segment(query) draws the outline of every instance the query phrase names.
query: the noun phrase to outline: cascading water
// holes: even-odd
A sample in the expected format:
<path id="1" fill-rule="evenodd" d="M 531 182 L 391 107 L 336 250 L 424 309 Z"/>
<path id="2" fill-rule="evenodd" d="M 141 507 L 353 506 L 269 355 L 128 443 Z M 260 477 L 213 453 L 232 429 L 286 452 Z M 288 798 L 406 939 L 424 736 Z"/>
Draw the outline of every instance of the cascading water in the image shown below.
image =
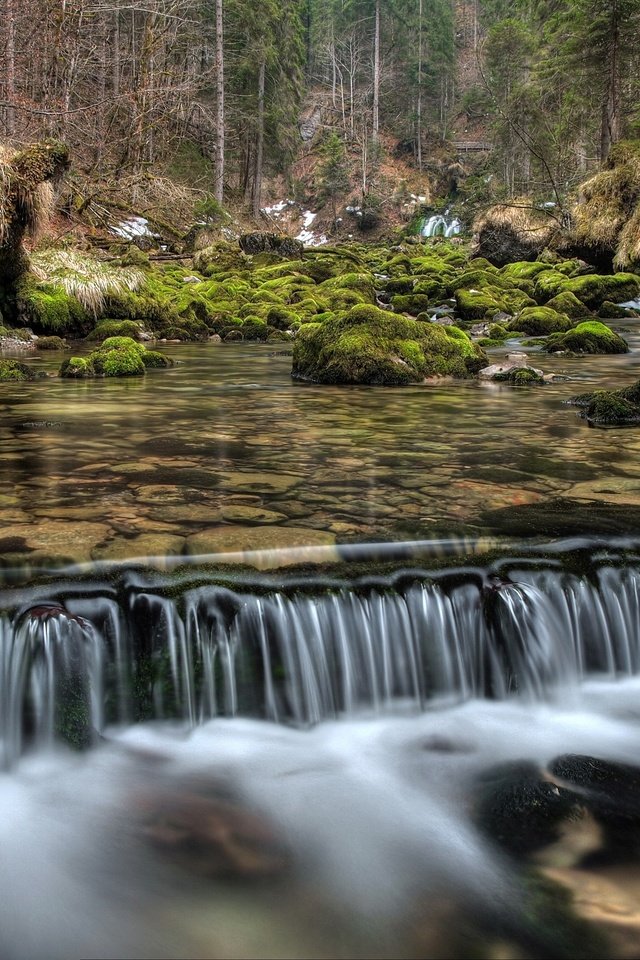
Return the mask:
<path id="1" fill-rule="evenodd" d="M 247 716 L 304 726 L 365 711 L 422 710 L 429 704 L 518 695 L 535 702 L 591 678 L 633 677 L 640 669 L 640 569 L 602 565 L 588 578 L 555 569 L 525 569 L 507 576 L 472 569 L 453 574 L 405 573 L 386 583 L 362 580 L 353 588 L 339 582 L 274 591 L 266 586 L 255 592 L 212 585 L 185 587 L 179 596 L 146 582 L 139 574 L 125 571 L 120 584 L 86 598 L 81 589 L 50 588 L 47 596 L 0 618 L 0 681 L 5 765 L 16 759 L 26 735 L 32 743 L 51 743 L 56 730 L 88 742 L 108 724 L 126 724 L 138 719 L 180 719 L 191 726 L 217 716 Z"/>
<path id="2" fill-rule="evenodd" d="M 440 236 L 447 238 L 451 238 L 459 235 L 462 231 L 462 223 L 456 218 L 451 218 L 446 210 L 444 214 L 437 214 L 423 220 L 420 231 L 420 235 L 425 238 L 430 238 Z"/>
<path id="3" fill-rule="evenodd" d="M 540 553 L 482 567 L 394 568 L 384 576 L 228 574 L 225 587 L 195 565 L 170 574 L 125 567 L 106 578 L 46 579 L 42 587 L 5 587 L 0 625 L 0 716 L 5 773 L 0 779 L 0 835 L 5 880 L 0 885 L 0 953 L 7 960 L 78 960 L 82 957 L 389 957 L 499 955 L 513 943 L 514 956 L 596 956 L 600 940 L 576 953 L 545 927 L 558 893 L 529 895 L 529 866 L 523 874 L 478 827 L 478 804 L 507 771 L 506 793 L 488 804 L 491 819 L 513 795 L 516 813 L 505 834 L 539 826 L 540 796 L 555 801 L 564 784 L 546 771 L 569 752 L 637 765 L 640 681 L 640 564 L 635 550 L 597 549 L 572 542 L 545 557 Z M 580 787 L 576 803 L 589 803 L 589 791 Z M 78 754 L 63 747 L 64 742 L 90 749 Z"/>

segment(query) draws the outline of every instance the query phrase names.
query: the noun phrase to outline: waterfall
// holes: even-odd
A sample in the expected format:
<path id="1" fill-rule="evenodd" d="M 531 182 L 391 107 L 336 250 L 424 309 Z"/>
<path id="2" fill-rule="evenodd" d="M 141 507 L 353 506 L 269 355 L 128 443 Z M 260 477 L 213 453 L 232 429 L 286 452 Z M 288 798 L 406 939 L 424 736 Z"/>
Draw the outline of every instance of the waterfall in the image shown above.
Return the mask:
<path id="1" fill-rule="evenodd" d="M 456 218 L 450 218 L 446 210 L 444 215 L 437 214 L 423 220 L 420 231 L 420 235 L 425 238 L 430 238 L 438 236 L 449 238 L 460 235 L 462 229 L 462 223 Z"/>
<path id="2" fill-rule="evenodd" d="M 293 584 L 287 589 L 234 589 L 208 584 L 170 591 L 132 575 L 109 587 L 47 587 L 47 597 L 12 607 L 8 590 L 0 623 L 0 726 L 5 766 L 23 750 L 23 742 L 48 744 L 57 736 L 84 746 L 107 726 L 147 719 L 179 719 L 192 726 L 216 716 L 247 716 L 307 726 L 365 711 L 419 711 L 428 706 L 477 698 L 500 699 L 516 696 L 540 702 L 591 677 L 614 680 L 640 671 L 640 568 L 601 565 L 587 577 L 557 568 L 538 569 L 535 564 L 509 577 L 472 569 L 441 575 L 412 571 L 385 585 L 379 579 L 348 584 Z"/>

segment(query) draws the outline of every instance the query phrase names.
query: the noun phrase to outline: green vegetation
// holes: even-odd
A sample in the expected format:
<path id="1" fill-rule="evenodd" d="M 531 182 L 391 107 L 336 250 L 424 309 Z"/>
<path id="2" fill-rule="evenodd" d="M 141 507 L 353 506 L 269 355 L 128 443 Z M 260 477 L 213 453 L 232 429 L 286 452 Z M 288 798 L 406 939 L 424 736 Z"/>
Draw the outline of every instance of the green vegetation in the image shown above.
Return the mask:
<path id="1" fill-rule="evenodd" d="M 565 333 L 555 334 L 549 337 L 546 342 L 544 348 L 549 353 L 565 351 L 576 353 L 601 354 L 620 354 L 629 352 L 629 347 L 626 341 L 604 324 L 598 321 L 588 321 L 582 323 Z"/>
<path id="2" fill-rule="evenodd" d="M 301 328 L 294 342 L 292 374 L 296 377 L 322 383 L 397 385 L 422 382 L 425 378 L 439 376 L 470 377 L 486 363 L 486 354 L 459 329 L 450 334 L 441 326 L 392 315 L 375 307 L 363 305 L 354 307 L 343 315 L 321 323 L 308 324 Z"/>
<path id="3" fill-rule="evenodd" d="M 60 369 L 60 376 L 64 378 L 89 378 L 98 376 L 113 377 L 142 376 L 147 368 L 165 368 L 172 365 L 172 361 L 161 353 L 147 350 L 143 345 L 128 337 L 112 337 L 105 340 L 99 348 L 87 357 L 73 357 L 64 361 Z"/>

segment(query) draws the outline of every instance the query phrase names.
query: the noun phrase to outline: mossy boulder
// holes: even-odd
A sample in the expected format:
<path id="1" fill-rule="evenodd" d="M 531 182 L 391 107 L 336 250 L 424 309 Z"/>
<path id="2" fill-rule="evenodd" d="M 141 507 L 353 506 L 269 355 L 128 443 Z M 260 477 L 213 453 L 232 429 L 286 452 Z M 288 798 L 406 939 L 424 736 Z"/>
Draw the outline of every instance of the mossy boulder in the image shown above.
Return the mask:
<path id="1" fill-rule="evenodd" d="M 398 316 L 371 306 L 357 306 L 345 314 L 318 324 L 308 324 L 301 328 L 293 344 L 293 377 L 329 384 L 356 384 L 401 385 L 422 382 L 425 378 L 439 376 L 470 377 L 486 363 L 486 355 L 463 331 Z"/>
<path id="2" fill-rule="evenodd" d="M 565 281 L 562 290 L 571 292 L 589 308 L 596 310 L 607 300 L 619 303 L 634 300 L 640 295 L 640 277 L 627 273 L 618 273 L 610 276 L 590 275 L 571 278 Z"/>
<path id="3" fill-rule="evenodd" d="M 610 301 L 605 301 L 598 309 L 597 314 L 600 319 L 614 319 L 634 318 L 638 316 L 637 310 L 622 307 Z"/>
<path id="4" fill-rule="evenodd" d="M 626 426 L 640 424 L 640 380 L 633 384 L 617 391 L 599 390 L 574 396 L 569 402 L 581 408 L 581 415 L 595 426 Z"/>
<path id="5" fill-rule="evenodd" d="M 35 344 L 36 349 L 42 351 L 46 351 L 61 350 L 66 348 L 66 342 L 64 339 L 57 336 L 44 336 L 38 338 Z"/>
<path id="6" fill-rule="evenodd" d="M 515 386 L 545 385 L 544 378 L 539 371 L 527 366 L 516 366 L 512 368 L 496 374 L 493 378 L 493 382 L 501 382 L 510 383 Z"/>
<path id="7" fill-rule="evenodd" d="M 591 320 L 582 323 L 565 333 L 556 334 L 549 337 L 544 346 L 545 351 L 550 353 L 567 351 L 575 353 L 596 354 L 621 354 L 629 352 L 629 347 L 626 341 L 607 326 L 599 321 Z"/>
<path id="8" fill-rule="evenodd" d="M 530 336 L 545 336 L 553 333 L 567 331 L 571 326 L 571 321 L 567 315 L 547 307 L 536 306 L 523 309 L 507 326 L 509 330 L 522 332 Z"/>
<path id="9" fill-rule="evenodd" d="M 117 336 L 128 337 L 135 339 L 139 336 L 141 329 L 139 324 L 131 320 L 115 320 L 107 319 L 99 323 L 85 338 L 89 341 L 103 341 L 108 338 Z"/>
<path id="10" fill-rule="evenodd" d="M 572 320 L 581 320 L 588 316 L 590 312 L 583 302 L 572 292 L 565 290 L 554 297 L 546 303 L 547 307 L 567 316 Z"/>
<path id="11" fill-rule="evenodd" d="M 171 360 L 160 353 L 148 350 L 141 344 L 128 337 L 111 337 L 87 357 L 73 357 L 63 363 L 60 369 L 60 376 L 64 378 L 88 378 L 97 376 L 112 377 L 123 377 L 143 375 L 146 368 L 161 368 L 174 365 Z"/>
<path id="12" fill-rule="evenodd" d="M 473 289 L 460 289 L 456 291 L 455 297 L 458 312 L 463 320 L 469 322 L 485 319 L 490 319 L 497 313 L 506 311 L 506 303 L 501 297 L 501 293 L 494 288 L 481 290 Z"/>
<path id="13" fill-rule="evenodd" d="M 21 382 L 35 380 L 35 373 L 26 365 L 16 360 L 10 359 L 4 359 L 0 358 L 0 381 L 16 381 Z"/>

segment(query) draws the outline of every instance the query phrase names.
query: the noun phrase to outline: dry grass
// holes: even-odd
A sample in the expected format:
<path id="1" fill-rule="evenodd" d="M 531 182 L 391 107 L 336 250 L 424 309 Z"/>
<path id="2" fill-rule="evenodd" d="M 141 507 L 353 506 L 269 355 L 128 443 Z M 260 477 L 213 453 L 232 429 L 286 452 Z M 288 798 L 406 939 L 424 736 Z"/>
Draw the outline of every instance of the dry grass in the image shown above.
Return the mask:
<path id="1" fill-rule="evenodd" d="M 585 182 L 580 190 L 577 202 L 572 211 L 575 239 L 585 247 L 612 256 L 616 269 L 631 269 L 640 265 L 640 145 L 629 142 L 621 142 L 613 147 L 603 170 Z"/>
<path id="2" fill-rule="evenodd" d="M 531 239 L 532 243 L 545 245 L 551 237 L 556 227 L 556 223 L 550 222 L 549 217 L 533 206 L 528 198 L 516 198 L 508 203 L 495 205 L 482 214 L 474 224 L 474 232 L 493 227 L 498 228 L 508 227 L 516 234 L 524 239 Z"/>
<path id="3" fill-rule="evenodd" d="M 110 294 L 120 294 L 137 290 L 145 281 L 145 274 L 136 268 L 115 266 L 109 262 L 100 260 L 89 255 L 67 250 L 48 249 L 33 254 L 31 260 L 31 270 L 40 281 L 62 287 L 68 295 L 74 296 L 83 306 L 96 317 L 104 307 L 105 297 Z"/>

